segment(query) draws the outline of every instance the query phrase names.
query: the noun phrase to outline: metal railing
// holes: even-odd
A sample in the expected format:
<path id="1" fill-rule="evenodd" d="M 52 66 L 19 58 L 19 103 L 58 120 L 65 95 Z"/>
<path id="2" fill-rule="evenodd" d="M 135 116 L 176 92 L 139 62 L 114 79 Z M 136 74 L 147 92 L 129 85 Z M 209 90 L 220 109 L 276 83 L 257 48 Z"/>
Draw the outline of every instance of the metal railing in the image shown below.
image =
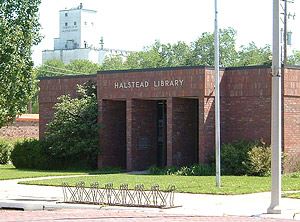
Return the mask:
<path id="1" fill-rule="evenodd" d="M 86 187 L 84 182 L 78 182 L 75 187 L 65 183 L 62 184 L 64 200 L 64 202 L 69 203 L 82 203 L 95 204 L 106 205 L 123 206 L 146 207 L 152 207 L 165 208 L 174 207 L 174 198 L 175 186 L 171 185 L 165 190 L 160 189 L 159 185 L 153 185 L 149 191 L 146 191 L 143 184 L 139 184 L 135 186 L 133 190 L 129 190 L 128 184 L 121 184 L 119 189 L 115 189 L 112 183 L 105 184 L 105 186 L 101 188 L 98 182 L 90 184 L 90 187 Z"/>

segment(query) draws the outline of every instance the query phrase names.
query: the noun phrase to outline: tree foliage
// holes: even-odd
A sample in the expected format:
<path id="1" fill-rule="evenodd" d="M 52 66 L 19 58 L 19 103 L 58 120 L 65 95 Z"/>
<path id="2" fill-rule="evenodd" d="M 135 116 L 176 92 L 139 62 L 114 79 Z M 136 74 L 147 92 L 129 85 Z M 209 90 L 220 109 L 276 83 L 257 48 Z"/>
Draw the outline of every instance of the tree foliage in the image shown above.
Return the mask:
<path id="1" fill-rule="evenodd" d="M 96 88 L 95 84 L 91 82 L 88 82 L 78 87 L 78 97 L 72 98 L 68 95 L 64 95 L 58 98 L 58 102 L 54 107 L 54 111 L 55 111 L 53 120 L 47 125 L 47 130 L 45 134 L 45 139 L 47 146 L 47 152 L 64 166 L 76 166 L 95 167 L 97 155 L 99 151 L 98 144 L 98 126 L 97 119 L 98 113 L 96 93 Z"/>
<path id="2" fill-rule="evenodd" d="M 124 69 L 125 66 L 124 66 L 122 57 L 118 55 L 114 56 L 112 56 L 106 57 L 101 67 L 101 70 L 117 70 Z"/>
<path id="3" fill-rule="evenodd" d="M 192 53 L 191 61 L 191 65 L 203 65 L 214 66 L 214 34 L 212 33 L 205 32 L 196 41 L 192 43 L 191 49 Z M 236 46 L 236 31 L 231 28 L 226 29 L 221 29 L 219 33 L 220 33 L 220 65 L 225 67 L 230 66 L 234 66 L 237 59 L 237 53 L 235 48 Z"/>
<path id="4" fill-rule="evenodd" d="M 20 114 L 26 110 L 26 106 L 32 94 L 32 87 L 34 86 L 33 67 L 33 63 L 31 57 L 31 46 L 37 44 L 41 39 L 39 32 L 40 26 L 38 22 L 38 8 L 41 0 L 1 0 L 0 9 L 0 80 L 0 127 L 6 124 L 14 119 L 16 115 Z"/>
<path id="5" fill-rule="evenodd" d="M 270 45 L 267 45 L 261 48 L 256 46 L 254 42 L 252 42 L 245 46 L 241 46 L 241 50 L 238 53 L 238 60 L 235 66 L 259 65 L 257 64 L 266 65 L 271 65 L 272 63 L 272 54 Z"/>
<path id="6" fill-rule="evenodd" d="M 166 67 L 187 66 L 199 65 L 208 66 L 214 66 L 214 34 L 209 32 L 205 32 L 197 39 L 189 44 L 181 41 L 172 44 L 170 43 L 164 44 L 157 40 L 151 45 L 145 47 L 144 50 L 130 53 L 126 59 L 118 55 L 106 57 L 102 65 L 92 63 L 86 60 L 76 60 L 67 65 L 58 60 L 50 60 L 38 68 L 38 76 L 52 76 L 70 74 L 84 74 L 95 73 L 99 70 L 111 70 L 134 69 Z M 236 45 L 236 40 L 237 32 L 232 28 L 220 29 L 220 65 L 224 67 L 249 66 L 256 65 L 271 65 L 271 49 L 269 44 L 262 47 L 258 47 L 254 42 L 244 45 L 239 48 Z M 300 55 L 299 51 L 295 51 L 289 58 L 289 65 L 300 64 Z"/>
<path id="7" fill-rule="evenodd" d="M 55 59 L 47 61 L 36 69 L 38 74 L 37 75 L 38 77 L 53 76 L 61 76 L 69 74 L 71 75 L 84 74 L 95 74 L 99 69 L 100 71 L 100 65 L 92 62 L 88 60 L 74 60 L 72 61 L 68 64 L 64 64 L 61 60 Z"/>
<path id="8" fill-rule="evenodd" d="M 300 51 L 296 51 L 298 50 L 294 51 L 292 55 L 289 56 L 288 60 L 288 64 L 291 65 L 300 65 Z"/>
<path id="9" fill-rule="evenodd" d="M 155 43 L 147 47 L 145 47 L 143 51 L 135 52 L 131 53 L 126 60 L 122 60 L 122 58 L 118 56 L 106 58 L 102 66 L 102 70 L 121 69 L 151 68 L 164 67 L 187 66 L 199 65 L 210 66 L 214 65 L 214 33 L 205 32 L 197 39 L 189 45 L 184 42 L 179 41 L 173 44 L 168 43 L 163 45 L 160 41 L 155 41 Z M 252 42 L 245 46 L 241 46 L 239 51 L 237 50 L 236 41 L 236 36 L 237 34 L 235 30 L 231 28 L 224 29 L 220 29 L 220 65 L 224 67 L 237 66 L 262 65 L 271 65 L 271 50 L 269 45 L 265 45 L 264 47 L 257 47 L 254 42 Z"/>

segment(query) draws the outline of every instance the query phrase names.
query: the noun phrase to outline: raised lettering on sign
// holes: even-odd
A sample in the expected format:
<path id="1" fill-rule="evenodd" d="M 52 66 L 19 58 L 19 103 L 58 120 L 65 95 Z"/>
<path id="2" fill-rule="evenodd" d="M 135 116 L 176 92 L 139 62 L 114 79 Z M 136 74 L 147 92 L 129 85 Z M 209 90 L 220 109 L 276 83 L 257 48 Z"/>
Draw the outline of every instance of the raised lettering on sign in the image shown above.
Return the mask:
<path id="1" fill-rule="evenodd" d="M 161 87 L 182 87 L 184 83 L 184 80 L 180 79 L 173 79 L 169 80 L 156 80 L 152 82 L 148 81 L 149 80 L 141 81 L 137 81 L 119 82 L 115 82 L 114 84 L 114 88 L 117 89 L 124 89 L 141 88 L 145 88 L 152 87 L 156 88 Z"/>

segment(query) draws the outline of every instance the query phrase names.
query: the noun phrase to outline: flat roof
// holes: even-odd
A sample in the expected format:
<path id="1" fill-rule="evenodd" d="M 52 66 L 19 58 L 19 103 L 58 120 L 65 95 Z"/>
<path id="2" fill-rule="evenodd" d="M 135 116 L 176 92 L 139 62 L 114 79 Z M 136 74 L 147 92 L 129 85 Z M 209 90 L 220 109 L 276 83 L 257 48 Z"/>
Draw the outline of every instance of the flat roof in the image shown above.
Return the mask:
<path id="1" fill-rule="evenodd" d="M 97 13 L 97 12 L 98 11 L 89 9 L 77 8 L 70 8 L 72 9 L 67 9 L 59 10 L 59 12 L 63 12 L 75 10 L 80 10 L 88 12 Z"/>

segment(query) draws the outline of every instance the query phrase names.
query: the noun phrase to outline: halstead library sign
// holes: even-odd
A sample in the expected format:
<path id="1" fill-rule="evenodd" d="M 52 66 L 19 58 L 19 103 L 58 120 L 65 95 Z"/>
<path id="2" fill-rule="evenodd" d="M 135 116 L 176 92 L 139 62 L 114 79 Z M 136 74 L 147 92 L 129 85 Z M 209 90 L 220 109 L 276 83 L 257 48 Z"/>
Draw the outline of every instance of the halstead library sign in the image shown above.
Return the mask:
<path id="1" fill-rule="evenodd" d="M 141 81 L 133 81 L 115 82 L 114 84 L 114 88 L 117 89 L 124 89 L 141 88 L 145 88 L 152 87 L 156 88 L 161 87 L 182 87 L 184 83 L 184 80 L 180 79 L 171 79 L 167 80 L 159 80 L 151 81 L 147 80 Z"/>

